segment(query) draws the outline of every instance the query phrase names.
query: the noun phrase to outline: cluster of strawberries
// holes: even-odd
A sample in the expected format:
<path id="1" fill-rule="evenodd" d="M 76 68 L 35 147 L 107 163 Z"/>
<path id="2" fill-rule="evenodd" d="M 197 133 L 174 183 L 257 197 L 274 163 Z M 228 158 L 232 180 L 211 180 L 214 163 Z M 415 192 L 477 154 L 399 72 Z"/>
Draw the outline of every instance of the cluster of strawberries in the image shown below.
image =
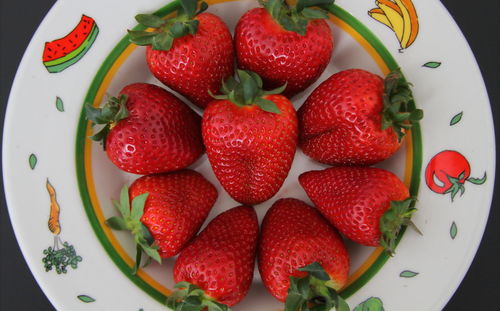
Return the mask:
<path id="1" fill-rule="evenodd" d="M 331 5 L 334 0 L 300 0 L 292 8 L 280 0 L 261 1 L 264 8 L 251 9 L 242 16 L 236 27 L 233 41 L 229 29 L 218 16 L 204 12 L 208 5 L 192 0 L 181 0 L 177 16 L 166 21 L 154 15 L 140 14 L 135 18 L 153 31 L 129 31 L 130 41 L 147 46 L 146 57 L 151 73 L 164 84 L 204 110 L 202 118 L 173 94 L 155 85 L 140 83 L 125 86 L 118 97 L 113 97 L 101 108 L 87 107 L 87 117 L 94 124 L 105 125 L 91 138 L 103 141 L 108 158 L 118 167 L 127 172 L 144 175 L 122 190 L 119 201 L 114 202 L 122 216 L 108 219 L 107 224 L 116 230 L 131 230 L 137 245 L 136 270 L 144 252 L 156 261 L 179 254 L 174 267 L 174 278 L 179 289 L 166 302 L 173 310 L 226 310 L 244 298 L 251 286 L 256 255 L 261 277 L 270 293 L 285 304 L 285 310 L 349 310 L 336 292 L 347 283 L 350 259 L 338 230 L 352 241 L 371 246 L 381 245 L 392 253 L 400 226 L 409 224 L 413 208 L 407 187 L 393 173 L 368 166 L 389 158 L 400 146 L 405 130 L 422 117 L 422 110 L 412 109 L 411 90 L 399 71 L 391 72 L 385 80 L 369 72 L 353 69 L 334 74 L 315 89 L 297 112 L 289 99 L 316 81 L 329 63 L 334 44 L 326 12 L 316 5 Z M 268 200 L 278 192 L 289 172 L 298 145 L 310 158 L 334 166 L 325 170 L 304 172 L 298 180 L 317 208 L 293 198 L 278 199 L 268 211 L 263 221 L 260 236 L 257 216 L 252 206 Z M 217 199 L 217 189 L 200 174 L 186 168 L 200 157 L 205 150 L 216 177 L 231 197 L 242 204 L 217 216 L 199 235 L 195 237 Z M 237 80 L 234 76 L 234 57 L 237 61 Z"/>

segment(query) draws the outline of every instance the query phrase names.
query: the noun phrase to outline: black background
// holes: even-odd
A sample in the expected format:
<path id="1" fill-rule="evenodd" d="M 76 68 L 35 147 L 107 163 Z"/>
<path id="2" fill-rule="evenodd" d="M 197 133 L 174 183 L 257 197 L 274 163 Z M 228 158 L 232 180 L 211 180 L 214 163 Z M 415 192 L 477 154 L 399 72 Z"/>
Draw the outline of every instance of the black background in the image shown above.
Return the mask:
<path id="1" fill-rule="evenodd" d="M 467 39 L 477 59 L 487 86 L 496 126 L 495 132 L 498 137 L 499 108 L 495 105 L 500 101 L 500 7 L 498 0 L 466 1 L 444 0 L 442 1 L 456 21 Z M 499 198 L 500 189 L 497 182 L 488 225 L 480 247 L 475 259 L 464 280 L 444 310 L 500 310 L 500 216 L 495 203 Z M 1 57 L 0 62 L 1 84 L 0 95 L 2 107 L 1 111 L 3 120 L 10 88 L 19 63 L 32 35 L 55 0 L 22 1 L 14 1 L 0 0 L 0 45 Z M 0 310 L 54 310 L 33 278 L 21 254 L 14 236 L 3 197 L 0 213 Z M 387 310 L 391 311 L 406 311 L 404 310 Z"/>

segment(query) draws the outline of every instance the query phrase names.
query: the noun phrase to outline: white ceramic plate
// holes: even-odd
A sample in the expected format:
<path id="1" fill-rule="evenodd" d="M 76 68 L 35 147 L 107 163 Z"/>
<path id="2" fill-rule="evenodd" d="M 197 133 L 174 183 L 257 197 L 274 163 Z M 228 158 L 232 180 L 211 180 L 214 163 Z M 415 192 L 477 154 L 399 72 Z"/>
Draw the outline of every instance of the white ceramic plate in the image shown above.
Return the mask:
<path id="1" fill-rule="evenodd" d="M 175 258 L 165 260 L 162 266 L 153 264 L 132 277 L 130 270 L 134 249 L 129 235 L 110 231 L 102 222 L 116 212 L 110 203 L 110 198 L 117 198 L 120 186 L 138 177 L 120 171 L 111 164 L 100 147 L 86 139 L 91 131 L 81 112 L 84 102 L 100 104 L 105 94 L 116 94 L 126 83 L 143 82 L 158 83 L 147 70 L 143 48 L 128 44 L 124 31 L 136 26 L 133 16 L 139 13 L 158 11 L 163 16 L 174 9 L 160 0 L 143 1 L 88 1 L 58 1 L 46 17 L 33 38 L 19 68 L 9 101 L 4 132 L 3 158 L 5 190 L 12 222 L 23 253 L 38 282 L 56 308 L 62 310 L 163 310 L 161 303 L 173 285 L 171 270 Z M 375 1 L 357 1 L 339 0 L 332 10 L 331 22 L 336 44 L 331 63 L 318 82 L 293 100 L 297 109 L 318 83 L 339 70 L 355 67 L 366 69 L 382 75 L 399 65 L 412 83 L 417 106 L 425 110 L 425 117 L 406 139 L 403 147 L 395 156 L 380 165 L 401 176 L 419 198 L 414 221 L 424 234 L 420 236 L 410 230 L 403 233 L 395 257 L 389 258 L 379 249 L 348 244 L 352 262 L 350 282 L 343 292 L 352 309 L 370 298 L 388 310 L 441 310 L 465 275 L 479 244 L 490 208 L 495 167 L 494 134 L 489 103 L 481 76 L 473 56 L 463 36 L 441 3 L 437 0 L 415 3 L 419 31 L 412 37 L 413 45 L 401 44 L 392 29 L 374 19 L 367 12 L 376 7 Z M 66 36 L 80 20 L 83 13 L 97 25 L 92 39 L 82 45 L 82 50 L 67 59 L 42 63 L 45 42 Z M 321 167 L 298 151 L 290 174 L 276 197 L 256 207 L 260 219 L 278 197 L 294 197 L 310 202 L 298 184 L 297 177 L 301 172 Z M 265 291 L 256 269 L 253 286 L 247 298 L 232 309 L 236 311 L 272 311 L 283 307 Z M 255 1 L 246 0 L 230 2 L 215 0 L 209 10 L 223 18 L 231 29 L 246 10 L 257 5 Z M 203 174 L 219 189 L 219 198 L 208 219 L 237 204 L 224 191 L 216 179 L 205 155 L 191 167 Z M 465 191 L 458 191 L 453 198 L 446 176 L 462 179 Z M 50 212 L 56 212 L 54 202 L 58 202 L 60 231 L 48 228 Z"/>

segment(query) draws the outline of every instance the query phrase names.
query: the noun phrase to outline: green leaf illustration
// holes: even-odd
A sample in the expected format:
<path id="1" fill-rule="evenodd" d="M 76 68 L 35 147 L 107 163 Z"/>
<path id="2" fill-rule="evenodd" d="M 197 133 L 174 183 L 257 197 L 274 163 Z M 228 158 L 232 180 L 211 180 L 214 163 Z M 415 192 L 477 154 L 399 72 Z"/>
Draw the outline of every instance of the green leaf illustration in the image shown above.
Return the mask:
<path id="1" fill-rule="evenodd" d="M 426 63 L 422 66 L 425 67 L 434 69 L 439 67 L 441 66 L 441 62 L 431 61 Z"/>
<path id="2" fill-rule="evenodd" d="M 77 298 L 81 301 L 85 303 L 91 303 L 96 301 L 95 299 L 87 295 L 78 295 Z"/>
<path id="3" fill-rule="evenodd" d="M 455 222 L 453 220 L 453 222 L 450 228 L 450 235 L 452 239 L 456 239 L 454 238 L 456 237 L 458 232 L 458 228 Z"/>
<path id="4" fill-rule="evenodd" d="M 400 273 L 400 277 L 407 278 L 411 278 L 416 276 L 420 273 L 408 270 L 405 270 Z"/>
<path id="5" fill-rule="evenodd" d="M 463 111 L 457 114 L 452 118 L 450 122 L 450 126 L 452 126 L 456 124 L 461 121 L 463 115 Z"/>
<path id="6" fill-rule="evenodd" d="M 34 154 L 30 154 L 29 159 L 29 165 L 32 170 L 36 167 L 37 161 L 37 156 Z"/>
<path id="7" fill-rule="evenodd" d="M 64 112 L 64 106 L 63 102 L 61 98 L 57 96 L 56 99 L 56 107 L 58 111 L 63 112 Z"/>
<path id="8" fill-rule="evenodd" d="M 380 298 L 375 297 L 371 297 L 357 306 L 353 311 L 384 311 L 383 304 Z"/>

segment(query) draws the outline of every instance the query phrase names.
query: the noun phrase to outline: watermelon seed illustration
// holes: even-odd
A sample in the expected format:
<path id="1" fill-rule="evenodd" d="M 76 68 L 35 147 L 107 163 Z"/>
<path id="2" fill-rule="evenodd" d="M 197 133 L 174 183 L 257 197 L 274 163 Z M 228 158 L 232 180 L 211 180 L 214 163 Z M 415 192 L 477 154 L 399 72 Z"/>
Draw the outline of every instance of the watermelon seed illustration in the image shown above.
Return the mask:
<path id="1" fill-rule="evenodd" d="M 56 109 L 61 112 L 64 112 L 64 104 L 62 100 L 58 95 L 56 98 Z"/>
<path id="2" fill-rule="evenodd" d="M 88 51 L 94 42 L 99 32 L 99 29 L 93 18 L 83 15 L 77 26 L 68 34 L 64 37 L 45 43 L 42 59 L 44 65 L 50 73 L 57 73 L 66 69 L 80 60 Z"/>
<path id="3" fill-rule="evenodd" d="M 463 112 L 461 112 L 457 114 L 451 119 L 450 124 L 450 126 L 452 126 L 460 122 L 462 118 L 463 114 Z"/>
<path id="4" fill-rule="evenodd" d="M 33 170 L 36 166 L 38 159 L 37 161 L 37 157 L 36 155 L 32 153 L 32 155 L 31 153 L 28 160 L 30 168 Z"/>
<path id="5" fill-rule="evenodd" d="M 421 66 L 433 69 L 440 67 L 442 63 L 441 62 L 432 61 L 428 62 Z"/>
<path id="6" fill-rule="evenodd" d="M 77 298 L 81 301 L 85 303 L 88 303 L 95 302 L 95 299 L 87 295 L 78 295 Z"/>
<path id="7" fill-rule="evenodd" d="M 408 270 L 405 270 L 401 272 L 399 276 L 403 278 L 411 278 L 416 276 L 420 273 Z"/>
<path id="8" fill-rule="evenodd" d="M 450 237 L 453 239 L 455 239 L 458 233 L 458 228 L 455 222 L 453 221 L 451 226 L 450 229 Z"/>
<path id="9" fill-rule="evenodd" d="M 353 311 L 384 311 L 384 309 L 383 304 L 381 299 L 377 297 L 371 297 L 361 303 L 357 306 L 355 308 Z"/>

